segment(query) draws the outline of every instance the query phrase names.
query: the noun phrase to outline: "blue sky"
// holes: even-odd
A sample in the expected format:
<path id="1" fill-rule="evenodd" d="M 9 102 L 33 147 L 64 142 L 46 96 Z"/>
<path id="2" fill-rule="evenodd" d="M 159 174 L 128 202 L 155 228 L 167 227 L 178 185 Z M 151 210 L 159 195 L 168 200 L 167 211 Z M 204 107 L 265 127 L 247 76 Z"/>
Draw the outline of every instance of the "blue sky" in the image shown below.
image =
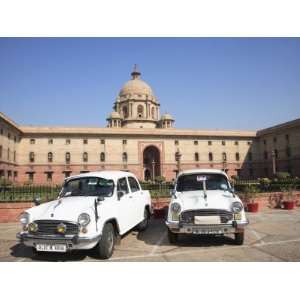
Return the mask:
<path id="1" fill-rule="evenodd" d="M 134 63 L 138 64 L 144 80 L 150 84 L 161 104 L 161 113 L 168 112 L 174 116 L 177 128 L 230 129 L 256 129 L 263 128 L 300 117 L 300 38 L 162 38 L 0 38 L 0 110 L 18 123 L 24 125 L 43 125 L 106 126 L 106 117 L 111 112 L 114 101 L 123 84 L 129 79 Z"/>

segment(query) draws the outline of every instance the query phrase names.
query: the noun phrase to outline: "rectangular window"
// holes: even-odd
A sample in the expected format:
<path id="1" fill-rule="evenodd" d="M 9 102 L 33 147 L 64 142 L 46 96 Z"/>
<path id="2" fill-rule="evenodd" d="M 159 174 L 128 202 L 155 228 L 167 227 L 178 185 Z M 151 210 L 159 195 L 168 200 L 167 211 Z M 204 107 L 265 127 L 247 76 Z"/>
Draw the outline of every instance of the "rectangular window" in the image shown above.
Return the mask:
<path id="1" fill-rule="evenodd" d="M 67 178 L 71 176 L 71 171 L 65 171 L 64 174 L 65 174 L 65 178 Z"/>
<path id="2" fill-rule="evenodd" d="M 53 139 L 48 139 L 48 144 L 53 144 Z"/>
<path id="3" fill-rule="evenodd" d="M 226 144 L 226 143 L 223 139 L 222 144 L 224 147 Z"/>
<path id="4" fill-rule="evenodd" d="M 34 174 L 35 173 L 32 172 L 28 173 L 28 178 L 29 182 L 33 182 L 34 178 Z"/>
<path id="5" fill-rule="evenodd" d="M 66 142 L 66 146 L 67 145 L 71 144 L 71 140 L 70 139 L 66 139 L 65 144 Z"/>
<path id="6" fill-rule="evenodd" d="M 86 139 L 84 139 L 83 142 L 83 144 L 88 144 L 88 140 Z"/>
<path id="7" fill-rule="evenodd" d="M 250 145 L 253 143 L 250 141 L 248 141 L 247 144 Z"/>
<path id="8" fill-rule="evenodd" d="M 30 144 L 35 144 L 35 139 L 30 139 Z"/>
<path id="9" fill-rule="evenodd" d="M 286 134 L 285 137 L 287 142 L 289 142 L 289 134 Z"/>
<path id="10" fill-rule="evenodd" d="M 3 135 L 3 131 L 4 132 L 2 127 L 0 130 L 0 134 Z"/>
<path id="11" fill-rule="evenodd" d="M 267 141 L 265 140 L 263 140 L 263 144 L 266 145 L 267 143 Z"/>
<path id="12" fill-rule="evenodd" d="M 13 175 L 15 180 L 18 176 L 18 172 L 16 171 L 14 171 L 14 174 Z"/>
<path id="13" fill-rule="evenodd" d="M 122 142 L 124 146 L 125 145 L 127 144 L 127 140 L 123 140 Z"/>
<path id="14" fill-rule="evenodd" d="M 237 141 L 235 141 L 235 145 L 239 145 L 239 142 Z"/>
<path id="15" fill-rule="evenodd" d="M 105 144 L 105 140 L 103 139 L 101 139 L 100 143 L 104 145 Z"/>
<path id="16" fill-rule="evenodd" d="M 194 141 L 194 145 L 198 145 L 198 141 Z"/>
<path id="17" fill-rule="evenodd" d="M 212 145 L 212 141 L 208 141 L 208 145 L 211 146 Z"/>
<path id="18" fill-rule="evenodd" d="M 14 151 L 13 157 L 13 161 L 16 162 L 16 151 Z"/>
<path id="19" fill-rule="evenodd" d="M 175 140 L 174 143 L 176 146 L 179 145 L 179 141 L 177 140 Z"/>
<path id="20" fill-rule="evenodd" d="M 47 182 L 52 182 L 52 172 L 47 172 L 46 174 L 47 178 Z"/>

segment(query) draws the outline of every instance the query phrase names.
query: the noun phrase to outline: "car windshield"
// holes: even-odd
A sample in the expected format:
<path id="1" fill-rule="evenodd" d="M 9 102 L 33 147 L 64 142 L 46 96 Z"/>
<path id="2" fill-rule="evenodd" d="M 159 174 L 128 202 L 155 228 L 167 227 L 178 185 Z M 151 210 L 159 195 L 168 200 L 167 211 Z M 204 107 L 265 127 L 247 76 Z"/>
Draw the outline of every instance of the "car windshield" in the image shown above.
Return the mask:
<path id="1" fill-rule="evenodd" d="M 207 174 L 199 173 L 197 174 L 193 174 L 183 175 L 178 178 L 176 191 L 180 192 L 189 191 L 194 191 L 203 190 L 203 181 L 206 181 L 206 190 L 222 190 L 229 189 L 228 181 L 226 177 L 224 175 L 220 174 Z"/>
<path id="2" fill-rule="evenodd" d="M 114 189 L 114 184 L 113 180 L 106 179 L 97 177 L 84 177 L 80 178 L 72 179 L 65 183 L 59 197 L 78 196 L 97 196 L 112 197 Z"/>

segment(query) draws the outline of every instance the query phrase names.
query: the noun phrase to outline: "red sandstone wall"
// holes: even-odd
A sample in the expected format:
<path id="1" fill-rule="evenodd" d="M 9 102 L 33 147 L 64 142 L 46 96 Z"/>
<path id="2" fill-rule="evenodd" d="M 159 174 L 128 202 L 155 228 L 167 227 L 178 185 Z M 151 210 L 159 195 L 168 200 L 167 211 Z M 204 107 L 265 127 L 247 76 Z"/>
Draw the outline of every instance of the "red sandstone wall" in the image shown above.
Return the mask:
<path id="1" fill-rule="evenodd" d="M 33 206 L 33 204 L 31 203 L 0 203 L 0 223 L 14 222 L 18 222 L 19 215 L 25 210 Z"/>

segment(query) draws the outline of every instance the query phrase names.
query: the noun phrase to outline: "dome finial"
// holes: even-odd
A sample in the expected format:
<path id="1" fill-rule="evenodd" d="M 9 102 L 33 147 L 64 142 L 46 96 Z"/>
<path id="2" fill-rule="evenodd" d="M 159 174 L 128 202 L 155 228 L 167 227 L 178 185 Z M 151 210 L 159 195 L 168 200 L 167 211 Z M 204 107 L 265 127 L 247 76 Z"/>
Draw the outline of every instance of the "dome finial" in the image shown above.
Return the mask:
<path id="1" fill-rule="evenodd" d="M 138 70 L 137 64 L 134 64 L 134 68 L 132 74 L 131 72 L 132 79 L 134 79 L 139 78 L 141 74 Z"/>

